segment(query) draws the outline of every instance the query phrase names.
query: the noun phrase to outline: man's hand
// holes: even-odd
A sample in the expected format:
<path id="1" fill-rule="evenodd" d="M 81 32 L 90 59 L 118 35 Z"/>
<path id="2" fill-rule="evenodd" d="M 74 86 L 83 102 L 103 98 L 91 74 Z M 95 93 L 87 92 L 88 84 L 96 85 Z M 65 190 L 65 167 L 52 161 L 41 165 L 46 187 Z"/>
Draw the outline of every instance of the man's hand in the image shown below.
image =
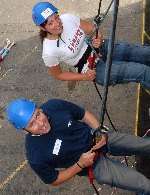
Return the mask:
<path id="1" fill-rule="evenodd" d="M 101 137 L 101 139 L 92 147 L 92 151 L 94 151 L 101 148 L 103 146 L 107 144 L 107 139 L 106 134 L 102 134 Z"/>
<path id="2" fill-rule="evenodd" d="M 91 152 L 93 151 L 91 150 L 87 152 L 82 154 L 79 159 L 75 164 L 68 168 L 63 170 L 60 170 L 57 178 L 52 184 L 54 186 L 58 185 L 64 182 L 69 180 L 70 179 L 74 176 L 81 171 L 82 171 L 82 167 L 83 168 L 90 166 L 94 163 L 95 152 Z"/>
<path id="3" fill-rule="evenodd" d="M 94 162 L 94 158 L 96 154 L 94 154 L 96 153 L 91 151 L 93 150 L 91 150 L 87 152 L 82 154 L 80 157 L 80 158 L 78 162 L 79 165 L 83 168 L 91 166 Z"/>

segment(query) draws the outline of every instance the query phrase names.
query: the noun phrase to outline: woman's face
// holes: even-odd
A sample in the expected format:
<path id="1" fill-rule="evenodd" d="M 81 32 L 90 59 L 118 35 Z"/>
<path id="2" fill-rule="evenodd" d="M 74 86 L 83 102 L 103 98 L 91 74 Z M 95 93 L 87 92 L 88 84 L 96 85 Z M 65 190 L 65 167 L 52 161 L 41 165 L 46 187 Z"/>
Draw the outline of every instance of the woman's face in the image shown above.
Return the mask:
<path id="1" fill-rule="evenodd" d="M 44 27 L 46 31 L 52 34 L 53 35 L 60 35 L 62 33 L 63 29 L 62 22 L 58 14 L 54 14 L 48 18 L 47 22 Z"/>
<path id="2" fill-rule="evenodd" d="M 42 111 L 41 109 L 36 109 L 33 115 L 26 128 L 24 129 L 31 133 L 36 135 L 37 134 L 41 134 L 39 135 L 45 134 L 49 132 L 51 128 L 47 117 Z"/>

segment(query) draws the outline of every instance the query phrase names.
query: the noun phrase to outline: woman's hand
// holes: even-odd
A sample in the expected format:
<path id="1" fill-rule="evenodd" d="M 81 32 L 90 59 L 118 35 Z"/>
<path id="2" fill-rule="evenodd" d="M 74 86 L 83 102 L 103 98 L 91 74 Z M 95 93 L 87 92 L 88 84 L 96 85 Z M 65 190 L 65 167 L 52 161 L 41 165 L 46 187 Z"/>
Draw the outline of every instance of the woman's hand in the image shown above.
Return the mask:
<path id="1" fill-rule="evenodd" d="M 96 37 L 95 35 L 92 39 L 92 44 L 94 48 L 99 48 L 102 44 L 104 40 L 103 37 L 102 33 L 101 35 L 100 33 L 96 39 Z"/>
<path id="2" fill-rule="evenodd" d="M 83 80 L 92 81 L 96 78 L 96 73 L 95 69 L 92 70 L 90 69 L 86 71 L 87 72 L 83 74 Z"/>
<path id="3" fill-rule="evenodd" d="M 96 72 L 93 68 L 93 70 L 87 70 L 86 73 L 81 74 L 81 73 L 72 72 L 66 71 L 62 71 L 60 65 L 55 65 L 57 66 L 51 67 L 49 68 L 48 71 L 51 76 L 52 76 L 56 79 L 66 81 L 83 81 L 83 80 L 87 81 L 94 80 L 96 76 Z"/>

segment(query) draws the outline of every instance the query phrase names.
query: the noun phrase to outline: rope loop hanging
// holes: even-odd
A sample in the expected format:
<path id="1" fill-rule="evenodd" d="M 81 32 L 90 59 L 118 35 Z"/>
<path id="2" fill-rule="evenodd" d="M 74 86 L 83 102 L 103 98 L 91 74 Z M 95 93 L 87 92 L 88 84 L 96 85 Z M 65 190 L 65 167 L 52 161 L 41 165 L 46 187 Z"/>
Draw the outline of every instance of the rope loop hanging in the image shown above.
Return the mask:
<path id="1" fill-rule="evenodd" d="M 112 27 L 109 39 L 108 50 L 106 64 L 105 74 L 104 83 L 104 91 L 102 99 L 102 104 L 100 116 L 100 127 L 103 128 L 105 114 L 106 112 L 106 106 L 108 93 L 108 89 L 110 78 L 111 69 L 112 63 L 112 59 L 114 46 L 115 38 L 116 26 L 117 22 L 118 10 L 119 4 L 119 0 L 114 0 L 114 4 L 113 17 Z"/>
<path id="2" fill-rule="evenodd" d="M 100 14 L 100 12 L 102 0 L 100 0 L 99 5 L 98 13 L 96 17 L 95 16 L 96 30 L 96 37 L 98 37 L 98 32 L 100 25 L 108 13 L 109 10 L 113 2 L 114 2 L 113 20 L 113 22 L 110 36 L 109 40 L 108 51 L 106 63 L 105 77 L 104 84 L 104 93 L 102 99 L 102 105 L 100 115 L 100 129 L 103 129 L 104 127 L 103 122 L 104 124 L 104 119 L 105 113 L 109 116 L 107 112 L 106 105 L 108 92 L 108 88 L 110 77 L 111 68 L 112 62 L 112 57 L 114 45 L 115 35 L 117 19 L 118 12 L 119 0 L 112 0 L 108 8 L 103 16 L 103 18 Z M 95 185 L 94 186 L 93 178 L 93 174 L 92 167 L 89 167 L 88 172 L 89 179 L 92 186 L 96 194 L 97 195 L 99 195 L 99 193 Z M 96 82 L 94 81 L 95 86 L 96 86 Z M 96 52 L 94 52 L 94 55 L 96 55 Z"/>

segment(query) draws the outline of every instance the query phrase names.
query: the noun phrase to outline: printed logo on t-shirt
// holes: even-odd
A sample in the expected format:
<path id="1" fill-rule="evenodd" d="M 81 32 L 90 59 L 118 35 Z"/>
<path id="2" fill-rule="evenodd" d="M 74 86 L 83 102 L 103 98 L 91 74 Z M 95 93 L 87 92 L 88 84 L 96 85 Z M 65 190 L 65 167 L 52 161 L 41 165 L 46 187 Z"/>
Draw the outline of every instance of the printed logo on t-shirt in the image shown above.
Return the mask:
<path id="1" fill-rule="evenodd" d="M 63 140 L 57 139 L 56 139 L 53 151 L 53 154 L 58 155 L 59 153 L 62 141 Z"/>
<path id="2" fill-rule="evenodd" d="M 78 46 L 83 35 L 84 35 L 82 31 L 78 28 L 73 38 L 68 47 L 68 49 L 74 53 L 77 48 L 77 46 Z"/>
<path id="3" fill-rule="evenodd" d="M 70 120 L 68 123 L 68 127 L 70 127 L 72 125 L 72 121 Z"/>

